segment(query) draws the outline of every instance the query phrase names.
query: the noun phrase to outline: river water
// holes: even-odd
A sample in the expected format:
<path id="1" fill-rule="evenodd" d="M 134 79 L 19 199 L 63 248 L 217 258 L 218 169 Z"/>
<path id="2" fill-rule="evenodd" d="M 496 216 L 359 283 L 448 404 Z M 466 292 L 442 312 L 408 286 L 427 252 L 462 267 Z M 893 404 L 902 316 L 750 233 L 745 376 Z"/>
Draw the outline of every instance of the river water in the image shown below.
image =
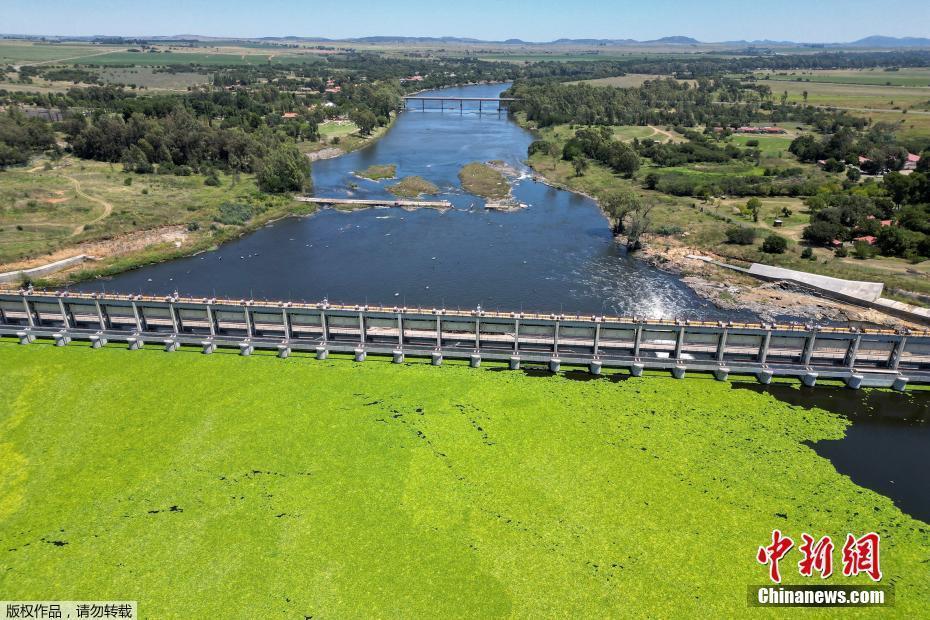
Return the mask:
<path id="1" fill-rule="evenodd" d="M 313 164 L 314 193 L 320 197 L 389 198 L 386 187 L 395 181 L 369 182 L 352 174 L 375 164 L 396 164 L 398 177 L 418 174 L 442 188 L 437 198 L 451 201 L 455 208 L 444 213 L 429 209 L 409 212 L 391 207 L 347 212 L 326 209 L 306 218 L 287 218 L 208 253 L 133 270 L 110 279 L 82 283 L 77 289 L 166 294 L 176 290 L 183 294 L 316 301 L 433 307 L 448 307 L 581 312 L 603 312 L 650 317 L 751 319 L 750 313 L 718 310 L 672 276 L 631 257 L 612 238 L 607 221 L 592 200 L 536 182 L 522 163 L 533 137 L 502 114 L 491 111 L 479 115 L 476 104 L 441 112 L 434 103 L 428 109 L 403 112 L 386 136 L 359 151 Z M 814 443 L 814 449 L 859 484 L 885 494 L 912 515 L 930 522 L 930 496 L 924 472 L 926 451 L 930 443 L 930 394 L 908 395 L 823 388 L 800 390 L 777 384 L 763 389 L 786 402 L 806 407 L 817 406 L 848 416 L 853 422 L 843 440 Z M 523 173 L 514 188 L 514 197 L 529 208 L 509 213 L 485 210 L 483 199 L 463 192 L 456 175 L 469 162 L 502 160 Z M 481 85 L 425 93 L 446 96 L 496 97 L 507 85 Z"/>
<path id="2" fill-rule="evenodd" d="M 847 475 L 857 484 L 891 498 L 900 509 L 914 517 L 930 524 L 930 487 L 926 472 L 926 460 L 930 443 L 930 391 L 916 391 L 904 394 L 883 390 L 864 390 L 856 391 L 841 387 L 824 387 L 806 388 L 780 383 L 774 383 L 768 386 L 749 384 L 734 384 L 737 389 L 746 389 L 769 394 L 788 404 L 809 409 L 815 407 L 842 415 L 852 422 L 842 439 L 819 441 L 810 445 L 818 454 L 830 460 L 839 473 Z"/>
<path id="3" fill-rule="evenodd" d="M 674 277 L 629 256 L 613 239 L 604 216 L 590 199 L 534 181 L 523 163 L 533 136 L 496 110 L 479 114 L 476 104 L 466 102 L 465 109 L 440 111 L 437 104 L 401 113 L 392 129 L 376 143 L 339 158 L 313 163 L 315 195 L 366 198 L 391 198 L 386 188 L 395 181 L 370 182 L 352 174 L 375 164 L 396 164 L 398 177 L 418 175 L 441 187 L 441 195 L 432 198 L 451 200 L 455 208 L 447 211 L 380 208 L 348 213 L 327 209 L 305 218 L 287 218 L 208 253 L 141 268 L 109 279 L 83 283 L 76 288 L 87 290 L 229 296 L 235 298 L 282 299 L 416 306 L 502 309 L 629 314 L 646 317 L 717 318 L 751 318 L 752 314 L 718 310 Z M 463 192 L 457 174 L 465 163 L 502 160 L 522 172 L 514 187 L 514 198 L 529 207 L 515 212 L 486 211 L 483 199 Z M 508 85 L 478 85 L 431 92 L 443 96 L 496 97 Z"/>

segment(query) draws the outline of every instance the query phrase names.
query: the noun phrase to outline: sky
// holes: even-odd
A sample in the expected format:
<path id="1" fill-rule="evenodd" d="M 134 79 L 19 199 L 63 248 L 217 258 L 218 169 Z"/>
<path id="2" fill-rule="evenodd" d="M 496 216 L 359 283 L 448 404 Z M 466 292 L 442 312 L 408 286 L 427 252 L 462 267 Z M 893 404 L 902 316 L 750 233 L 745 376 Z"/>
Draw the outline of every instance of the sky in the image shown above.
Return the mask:
<path id="1" fill-rule="evenodd" d="M 456 36 L 492 40 L 515 38 L 531 41 L 548 41 L 560 38 L 603 38 L 648 40 L 666 36 L 690 36 L 706 42 L 765 39 L 807 42 L 847 42 L 871 35 L 930 37 L 930 1 L 794 0 L 755 3 L 750 0 L 611 0 L 465 0 L 146 0 L 0 0 L 0 33 L 13 34 L 148 36 L 186 34 L 238 37 L 288 36 L 341 38 L 380 35 L 409 36 Z"/>

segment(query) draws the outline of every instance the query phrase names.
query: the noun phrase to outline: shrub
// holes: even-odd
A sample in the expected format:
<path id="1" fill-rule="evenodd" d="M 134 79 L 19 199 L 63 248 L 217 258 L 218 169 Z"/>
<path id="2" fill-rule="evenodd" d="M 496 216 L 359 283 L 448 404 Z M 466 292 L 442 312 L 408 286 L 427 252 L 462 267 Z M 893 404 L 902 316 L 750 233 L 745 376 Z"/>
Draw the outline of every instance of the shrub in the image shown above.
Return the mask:
<path id="1" fill-rule="evenodd" d="M 215 220 L 220 223 L 228 225 L 242 225 L 252 218 L 253 212 L 252 207 L 246 204 L 232 203 L 222 203 L 219 208 L 219 212 Z"/>
<path id="2" fill-rule="evenodd" d="M 848 251 L 846 247 L 844 246 L 839 246 L 834 253 L 834 256 L 838 258 L 844 258 L 848 256 Z"/>
<path id="3" fill-rule="evenodd" d="M 801 258 L 805 259 L 814 260 L 814 255 L 813 250 L 811 247 L 807 247 L 802 251 L 801 256 Z"/>
<path id="4" fill-rule="evenodd" d="M 129 176 L 124 179 L 124 185 L 127 186 L 131 186 L 133 182 L 133 177 Z"/>
<path id="5" fill-rule="evenodd" d="M 787 248 L 787 239 L 778 235 L 771 234 L 763 241 L 762 248 L 763 252 L 771 254 L 781 254 L 785 252 Z"/>
<path id="6" fill-rule="evenodd" d="M 857 259 L 863 260 L 871 258 L 875 255 L 876 251 L 870 244 L 864 241 L 855 241 L 853 249 L 853 256 Z"/>
<path id="7" fill-rule="evenodd" d="M 752 245 L 755 241 L 756 235 L 756 231 L 754 228 L 739 226 L 730 226 L 726 231 L 727 242 L 731 244 L 742 245 Z"/>
<path id="8" fill-rule="evenodd" d="M 675 225 L 661 225 L 656 228 L 653 232 L 657 235 L 662 236 L 669 236 L 678 235 L 683 232 L 683 228 L 679 226 Z"/>

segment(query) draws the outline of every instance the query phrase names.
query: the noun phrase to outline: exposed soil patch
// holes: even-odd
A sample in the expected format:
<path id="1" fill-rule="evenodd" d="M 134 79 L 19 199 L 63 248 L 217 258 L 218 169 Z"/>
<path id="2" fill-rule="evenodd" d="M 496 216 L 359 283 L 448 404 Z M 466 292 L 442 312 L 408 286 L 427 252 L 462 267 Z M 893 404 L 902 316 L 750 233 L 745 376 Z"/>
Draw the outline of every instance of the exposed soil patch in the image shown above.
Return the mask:
<path id="1" fill-rule="evenodd" d="M 19 262 L 0 265 L 0 272 L 21 270 L 36 267 L 78 255 L 83 254 L 99 259 L 130 254 L 158 244 L 171 243 L 180 248 L 188 240 L 189 234 L 185 226 L 177 225 L 135 232 L 110 239 L 88 242 L 57 251 L 50 254 Z"/>

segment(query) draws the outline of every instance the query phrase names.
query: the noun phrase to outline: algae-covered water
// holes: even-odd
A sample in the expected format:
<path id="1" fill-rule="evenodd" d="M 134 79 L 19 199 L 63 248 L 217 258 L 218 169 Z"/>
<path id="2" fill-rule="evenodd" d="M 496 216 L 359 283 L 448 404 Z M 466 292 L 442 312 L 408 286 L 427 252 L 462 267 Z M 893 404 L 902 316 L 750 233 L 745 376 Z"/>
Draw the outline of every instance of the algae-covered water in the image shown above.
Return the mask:
<path id="1" fill-rule="evenodd" d="M 731 617 L 746 606 L 746 586 L 768 580 L 755 555 L 776 528 L 798 540 L 803 531 L 841 541 L 847 533 L 880 532 L 882 571 L 896 589 L 895 605 L 883 614 L 911 618 L 930 616 L 930 526 L 905 514 L 889 498 L 856 484 L 809 446 L 839 439 L 849 430 L 846 419 L 819 408 L 796 407 L 774 397 L 700 377 L 574 381 L 572 376 L 547 376 L 415 362 L 397 366 L 374 357 L 359 365 L 348 360 L 196 353 L 40 344 L 24 347 L 0 340 L 0 370 L 5 398 L 0 401 L 0 590 L 10 599 L 138 600 L 143 614 L 165 618 L 274 616 L 279 617 L 611 617 L 633 613 L 651 617 Z M 786 583 L 810 583 L 797 574 L 794 554 L 782 563 Z M 837 570 L 829 584 L 870 583 L 867 577 L 845 578 Z"/>

